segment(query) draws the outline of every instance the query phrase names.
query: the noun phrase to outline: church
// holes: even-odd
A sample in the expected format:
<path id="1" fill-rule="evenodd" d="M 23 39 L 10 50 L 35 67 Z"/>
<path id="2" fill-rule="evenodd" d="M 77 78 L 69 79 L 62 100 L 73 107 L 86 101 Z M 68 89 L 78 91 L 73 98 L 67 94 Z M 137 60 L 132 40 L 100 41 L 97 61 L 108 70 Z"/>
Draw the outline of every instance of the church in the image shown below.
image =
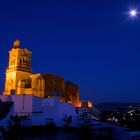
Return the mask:
<path id="1" fill-rule="evenodd" d="M 5 89 L 3 93 L 3 95 L 32 95 L 41 98 L 50 98 L 55 97 L 60 98 L 60 101 L 65 103 L 69 103 L 75 106 L 75 107 L 79 107 L 80 103 L 79 87 L 75 84 L 70 81 L 66 81 L 61 77 L 58 76 L 54 74 L 45 73 L 40 73 L 34 74 L 33 75 L 30 63 L 31 65 L 31 56 L 32 52 L 25 48 L 21 48 L 21 44 L 20 40 L 15 40 L 13 43 L 13 47 L 9 52 L 9 61 L 8 66 L 6 70 L 6 74 Z"/>

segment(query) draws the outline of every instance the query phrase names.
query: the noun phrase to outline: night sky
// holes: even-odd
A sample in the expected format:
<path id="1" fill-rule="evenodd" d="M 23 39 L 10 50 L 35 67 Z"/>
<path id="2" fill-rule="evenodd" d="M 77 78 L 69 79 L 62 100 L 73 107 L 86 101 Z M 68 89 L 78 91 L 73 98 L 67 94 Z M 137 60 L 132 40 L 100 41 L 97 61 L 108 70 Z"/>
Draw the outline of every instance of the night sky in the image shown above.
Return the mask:
<path id="1" fill-rule="evenodd" d="M 20 39 L 23 47 L 27 48 L 32 51 L 32 67 L 33 73 L 53 73 L 62 77 L 66 80 L 70 80 L 79 85 L 81 97 L 81 99 L 89 99 L 95 103 L 104 102 L 140 102 L 140 14 L 135 18 L 130 18 L 127 12 L 128 12 L 130 8 L 136 8 L 140 10 L 140 0 L 47 0 L 1 0 L 0 3 L 0 75 L 0 91 L 3 91 L 5 75 L 5 70 L 8 64 L 8 52 L 12 47 L 13 40 Z"/>

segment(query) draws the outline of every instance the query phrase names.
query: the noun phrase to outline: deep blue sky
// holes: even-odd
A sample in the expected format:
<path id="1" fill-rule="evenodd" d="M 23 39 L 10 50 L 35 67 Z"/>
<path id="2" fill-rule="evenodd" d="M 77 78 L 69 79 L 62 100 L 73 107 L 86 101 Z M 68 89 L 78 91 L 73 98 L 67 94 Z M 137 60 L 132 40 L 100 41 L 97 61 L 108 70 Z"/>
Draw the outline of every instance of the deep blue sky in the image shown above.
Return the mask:
<path id="1" fill-rule="evenodd" d="M 0 0 L 0 63 L 0 91 L 3 90 L 5 74 L 5 70 L 8 63 L 8 52 L 12 47 L 12 42 L 17 38 L 22 41 L 22 47 L 26 47 L 33 52 L 32 57 L 32 68 L 34 73 L 53 73 L 65 78 L 65 80 L 70 80 L 79 85 L 82 99 L 89 99 L 95 102 L 127 102 L 131 101 L 140 102 L 140 19 L 139 21 L 140 16 L 134 20 L 130 19 L 126 13 L 131 7 L 137 7 L 140 11 L 140 4 L 139 0 L 47 0 Z"/>

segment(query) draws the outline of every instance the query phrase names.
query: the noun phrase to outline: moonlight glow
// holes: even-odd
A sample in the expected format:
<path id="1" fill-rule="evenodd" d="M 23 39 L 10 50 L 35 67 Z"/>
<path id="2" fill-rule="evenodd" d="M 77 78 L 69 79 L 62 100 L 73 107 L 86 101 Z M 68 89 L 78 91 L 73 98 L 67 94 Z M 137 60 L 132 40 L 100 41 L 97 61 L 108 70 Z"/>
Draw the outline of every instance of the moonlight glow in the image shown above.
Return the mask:
<path id="1" fill-rule="evenodd" d="M 137 10 L 135 9 L 131 9 L 129 13 L 131 17 L 133 17 L 137 16 Z"/>

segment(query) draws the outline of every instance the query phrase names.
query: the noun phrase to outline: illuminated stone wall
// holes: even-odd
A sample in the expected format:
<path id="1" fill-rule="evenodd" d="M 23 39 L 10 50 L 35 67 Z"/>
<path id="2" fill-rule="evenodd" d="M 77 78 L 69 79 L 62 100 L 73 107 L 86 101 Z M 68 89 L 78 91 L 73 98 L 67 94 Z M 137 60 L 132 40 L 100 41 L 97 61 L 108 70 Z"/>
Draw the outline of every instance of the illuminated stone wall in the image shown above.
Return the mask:
<path id="1" fill-rule="evenodd" d="M 79 87 L 73 83 L 69 81 L 67 81 L 66 83 L 65 81 L 66 93 L 68 101 L 68 102 L 73 104 L 77 107 L 79 107 L 80 100 L 79 102 L 80 98 L 79 93 Z"/>
<path id="2" fill-rule="evenodd" d="M 30 75 L 30 76 L 32 80 L 31 87 L 32 85 L 33 94 L 37 96 L 44 97 L 49 97 L 56 96 L 60 97 L 58 96 L 63 96 L 64 92 L 64 79 L 60 77 L 56 76 L 52 74 L 34 74 Z"/>

